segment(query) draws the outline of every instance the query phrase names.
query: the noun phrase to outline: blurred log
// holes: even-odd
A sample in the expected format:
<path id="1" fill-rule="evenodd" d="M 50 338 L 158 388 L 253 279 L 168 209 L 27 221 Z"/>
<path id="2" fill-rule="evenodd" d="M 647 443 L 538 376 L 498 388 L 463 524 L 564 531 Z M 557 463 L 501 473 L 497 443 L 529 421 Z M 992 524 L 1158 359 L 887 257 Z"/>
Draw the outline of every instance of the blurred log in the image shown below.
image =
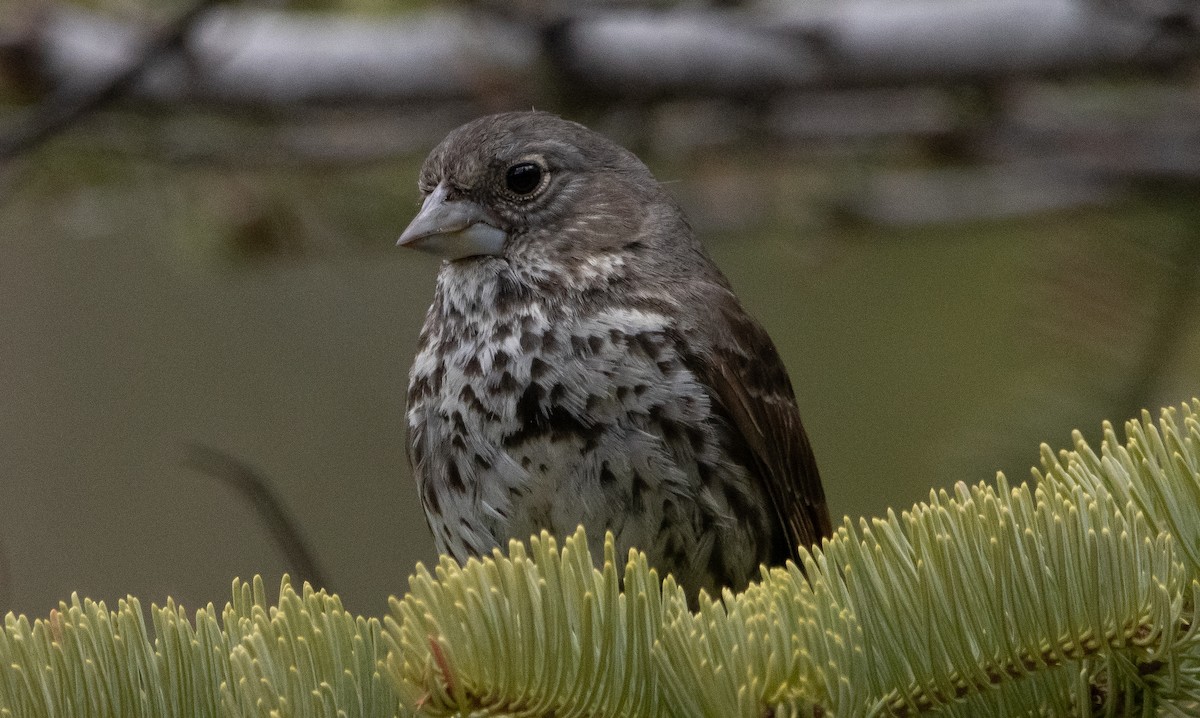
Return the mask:
<path id="1" fill-rule="evenodd" d="M 894 226 L 948 223 L 1017 217 L 1040 212 L 1103 205 L 1119 194 L 1117 187 L 1067 162 L 1040 160 L 981 167 L 891 171 L 879 173 L 870 177 L 863 191 L 847 210 L 853 215 L 872 222 Z"/>
<path id="2" fill-rule="evenodd" d="M 600 10 L 548 18 L 484 12 L 442 12 L 385 19 L 311 15 L 219 7 L 197 23 L 182 52 L 156 63 L 131 90 L 136 97 L 167 102 L 191 99 L 270 106 L 303 103 L 382 103 L 498 96 L 502 105 L 551 95 L 537 84 L 556 77 L 562 90 L 623 97 L 654 98 L 679 95 L 756 96 L 781 90 L 978 80 L 1004 76 L 1063 75 L 1112 67 L 1167 67 L 1196 56 L 1200 43 L 1195 0 L 1104 2 L 1100 0 L 843 0 L 821 4 L 766 6 L 752 10 Z M 49 87 L 87 86 L 132 64 L 140 46 L 140 29 L 92 13 L 58 6 L 41 16 L 27 36 L 36 72 Z"/>
<path id="3" fill-rule="evenodd" d="M 858 140 L 891 137 L 927 137 L 948 134 L 962 127 L 962 113 L 947 92 L 938 88 L 916 86 L 900 88 L 874 88 L 814 91 L 782 94 L 771 106 L 767 124 L 772 134 L 798 141 L 820 139 Z"/>
<path id="4" fill-rule="evenodd" d="M 224 8 L 213 11 L 196 25 L 184 51 L 149 69 L 132 91 L 133 96 L 154 101 L 204 100 L 230 104 L 285 105 L 319 102 L 380 103 L 478 96 L 489 81 L 506 81 L 527 75 L 536 59 L 537 43 L 531 33 L 511 24 L 472 19 L 468 15 L 440 13 L 385 20 Z M 35 24 L 31 34 L 40 71 L 50 87 L 89 86 L 130 64 L 141 48 L 141 29 L 75 8 L 57 7 Z"/>
<path id="5" fill-rule="evenodd" d="M 787 2 L 773 28 L 813 39 L 824 49 L 834 81 L 873 84 L 950 81 L 1014 76 L 1029 77 L 1095 71 L 1115 67 L 1160 67 L 1178 62 L 1200 51 L 1200 5 L 1193 0 L 1007 0 L 995 2 L 971 0 L 854 0 L 817 5 Z"/>
<path id="6" fill-rule="evenodd" d="M 782 3 L 772 10 L 753 13 L 695 13 L 686 15 L 639 12 L 605 15 L 567 23 L 558 42 L 567 72 L 593 89 L 615 94 L 656 95 L 682 91 L 746 94 L 785 88 L 925 83 L 1094 71 L 1115 66 L 1138 67 L 1170 65 L 1197 53 L 1200 30 L 1192 17 L 1195 3 L 1183 0 L 1178 14 L 1128 3 L 1108 5 L 1082 0 L 841 0 L 827 3 Z"/>

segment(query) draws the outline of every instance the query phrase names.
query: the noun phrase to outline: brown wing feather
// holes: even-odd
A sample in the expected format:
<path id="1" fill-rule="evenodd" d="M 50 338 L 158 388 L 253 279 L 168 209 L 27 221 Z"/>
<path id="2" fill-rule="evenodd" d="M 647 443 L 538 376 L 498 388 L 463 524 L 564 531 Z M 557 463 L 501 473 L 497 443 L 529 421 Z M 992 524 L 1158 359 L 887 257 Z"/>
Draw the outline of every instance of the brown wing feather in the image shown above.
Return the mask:
<path id="1" fill-rule="evenodd" d="M 764 330 L 738 306 L 723 313 L 728 323 L 728 339 L 717 342 L 707 356 L 697 358 L 696 369 L 700 379 L 710 387 L 717 402 L 748 447 L 752 464 L 749 468 L 765 485 L 788 544 L 781 548 L 785 557 L 795 558 L 797 546 L 810 546 L 831 534 L 831 522 L 816 462 L 799 414 L 790 380 L 774 346 Z"/>

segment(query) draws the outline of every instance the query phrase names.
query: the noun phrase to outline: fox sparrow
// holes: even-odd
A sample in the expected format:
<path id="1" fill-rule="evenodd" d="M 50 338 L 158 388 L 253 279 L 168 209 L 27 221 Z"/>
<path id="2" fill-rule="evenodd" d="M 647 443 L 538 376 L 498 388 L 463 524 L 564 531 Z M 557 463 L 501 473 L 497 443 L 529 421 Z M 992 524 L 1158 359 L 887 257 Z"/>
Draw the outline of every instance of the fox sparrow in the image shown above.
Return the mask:
<path id="1" fill-rule="evenodd" d="M 444 257 L 411 372 L 408 396 L 409 456 L 437 548 L 461 561 L 544 529 L 562 537 L 583 523 L 596 550 L 610 529 L 622 554 L 631 546 L 646 551 L 652 565 L 673 575 L 688 592 L 745 587 L 761 563 L 778 564 L 831 532 L 820 479 L 784 367 L 765 330 L 746 313 L 723 275 L 707 257 L 677 205 L 634 154 L 578 124 L 541 112 L 514 112 L 483 117 L 454 130 L 426 159 L 418 180 L 424 203 L 398 243 Z"/>

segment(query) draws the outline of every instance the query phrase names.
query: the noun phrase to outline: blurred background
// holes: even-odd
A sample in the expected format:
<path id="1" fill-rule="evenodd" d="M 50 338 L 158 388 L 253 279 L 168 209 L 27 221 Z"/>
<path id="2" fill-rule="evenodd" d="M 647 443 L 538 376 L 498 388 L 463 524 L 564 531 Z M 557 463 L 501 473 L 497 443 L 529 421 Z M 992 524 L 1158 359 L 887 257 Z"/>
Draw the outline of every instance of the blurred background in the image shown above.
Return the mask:
<path id="1" fill-rule="evenodd" d="M 435 556 L 405 458 L 403 412 L 408 369 L 438 263 L 393 245 L 417 207 L 416 173 L 426 152 L 457 124 L 489 111 L 538 107 L 586 123 L 639 153 L 684 205 L 708 248 L 778 344 L 791 373 L 835 516 L 871 516 L 924 499 L 931 487 L 1028 476 L 1042 441 L 1063 449 L 1075 427 L 1096 441 L 1101 423 L 1200 395 L 1200 4 L 1194 0 L 840 0 L 793 2 L 504 2 L 398 3 L 382 0 L 298 0 L 272 3 L 123 0 L 0 3 L 0 610 L 42 615 L 73 592 L 112 602 L 130 592 L 146 602 L 224 603 L 233 576 L 316 575 L 355 611 L 379 615 L 417 563 Z M 317 564 L 305 565 L 270 513 L 264 489 L 290 514 Z"/>

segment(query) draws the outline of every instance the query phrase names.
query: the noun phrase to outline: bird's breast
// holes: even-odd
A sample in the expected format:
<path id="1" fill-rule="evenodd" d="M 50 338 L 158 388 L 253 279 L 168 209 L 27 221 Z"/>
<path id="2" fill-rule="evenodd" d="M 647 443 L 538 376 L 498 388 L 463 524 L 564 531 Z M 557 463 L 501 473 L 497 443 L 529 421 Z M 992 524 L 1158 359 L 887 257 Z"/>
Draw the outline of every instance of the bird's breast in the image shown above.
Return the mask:
<path id="1" fill-rule="evenodd" d="M 650 413 L 655 405 L 673 403 L 695 391 L 694 379 L 683 367 L 670 338 L 669 318 L 638 310 L 613 308 L 584 313 L 531 304 L 503 315 L 491 311 L 431 313 L 412 371 L 410 386 L 410 423 L 436 424 L 452 432 L 451 440 L 458 444 L 474 442 L 504 449 L 561 434 L 588 436 L 597 426 L 609 425 L 626 414 Z"/>
<path id="2" fill-rule="evenodd" d="M 408 414 L 414 468 L 428 506 L 432 499 L 444 513 L 488 519 L 488 534 L 519 536 L 545 527 L 568 532 L 589 516 L 611 510 L 610 482 L 623 483 L 626 502 L 637 508 L 647 476 L 662 480 L 665 487 L 688 480 L 663 436 L 664 427 L 686 447 L 702 443 L 708 398 L 684 366 L 673 343 L 670 317 L 630 307 L 598 306 L 574 309 L 534 302 L 505 312 L 468 310 L 445 301 L 430 312 L 411 375 Z M 482 551 L 491 544 L 481 535 Z"/>
<path id="3" fill-rule="evenodd" d="M 710 395 L 687 366 L 675 327 L 667 315 L 628 306 L 562 307 L 533 303 L 508 312 L 468 312 L 435 305 L 428 317 L 410 383 L 408 419 L 414 471 L 439 550 L 462 560 L 544 529 L 561 536 L 584 524 L 598 551 L 606 529 L 613 531 L 620 551 L 636 546 L 648 550 L 652 562 L 691 586 L 742 585 L 760 560 L 765 542 L 756 527 L 764 523 L 762 497 L 750 491 L 745 472 L 722 447 L 728 442 L 727 426 L 714 418 Z"/>

